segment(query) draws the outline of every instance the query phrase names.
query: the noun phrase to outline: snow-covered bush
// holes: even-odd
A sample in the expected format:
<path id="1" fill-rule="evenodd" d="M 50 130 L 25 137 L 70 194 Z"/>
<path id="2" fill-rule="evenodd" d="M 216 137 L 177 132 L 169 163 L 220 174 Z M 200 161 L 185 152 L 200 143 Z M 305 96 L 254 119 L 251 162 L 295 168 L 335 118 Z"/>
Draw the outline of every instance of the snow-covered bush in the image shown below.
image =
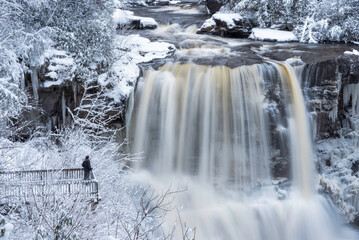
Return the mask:
<path id="1" fill-rule="evenodd" d="M 250 17 L 256 20 L 257 25 L 260 27 L 270 27 L 277 24 L 282 23 L 293 23 L 293 15 L 296 15 L 298 13 L 295 10 L 299 8 L 296 3 L 296 1 L 278 0 L 257 0 L 253 1 L 247 0 L 243 0 L 237 1 L 235 0 L 230 2 L 232 9 L 237 12 L 242 14 L 246 17 Z"/>
<path id="2" fill-rule="evenodd" d="M 297 27 L 295 32 L 299 35 L 300 35 L 300 42 L 316 43 L 324 41 L 326 38 L 326 34 L 328 31 L 328 21 L 324 20 L 318 21 L 319 22 L 316 21 L 312 18 L 307 18 L 305 21 L 304 25 L 300 27 Z"/>

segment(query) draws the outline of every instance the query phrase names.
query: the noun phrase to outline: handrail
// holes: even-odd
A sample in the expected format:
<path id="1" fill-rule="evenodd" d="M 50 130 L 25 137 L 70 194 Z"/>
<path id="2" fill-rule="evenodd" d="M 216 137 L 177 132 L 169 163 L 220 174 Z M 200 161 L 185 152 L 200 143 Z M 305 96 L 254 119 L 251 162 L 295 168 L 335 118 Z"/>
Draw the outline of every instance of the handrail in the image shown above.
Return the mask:
<path id="1" fill-rule="evenodd" d="M 56 185 L 67 184 L 71 184 L 90 183 L 94 183 L 94 182 L 98 183 L 99 182 L 95 179 L 85 180 L 69 179 L 70 180 L 47 181 L 37 181 L 19 182 L 1 182 L 0 180 L 0 187 L 1 185 L 6 186 L 14 186 L 31 185 Z"/>
<path id="2" fill-rule="evenodd" d="M 26 181 L 24 182 L 33 181 L 44 181 L 44 180 L 48 181 L 64 179 L 83 179 L 83 169 L 81 168 L 75 168 L 73 169 L 59 169 L 37 170 L 14 171 L 0 171 L 0 182 L 3 181 Z"/>
<path id="3" fill-rule="evenodd" d="M 69 169 L 49 169 L 33 170 L 23 170 L 7 171 L 0 171 L 0 174 L 15 173 L 22 173 L 39 172 L 52 172 L 59 171 L 57 172 L 64 171 L 83 171 L 83 168 L 73 168 Z"/>
<path id="4" fill-rule="evenodd" d="M 37 170 L 15 171 L 0 171 L 0 191 L 1 193 L 0 200 L 9 199 L 16 197 L 26 196 L 35 191 L 36 195 L 42 195 L 47 194 L 50 189 L 54 190 L 61 194 L 88 194 L 96 203 L 100 200 L 98 183 L 92 171 L 92 178 L 88 180 L 84 180 L 84 168 L 74 168 L 72 169 L 57 169 Z"/>

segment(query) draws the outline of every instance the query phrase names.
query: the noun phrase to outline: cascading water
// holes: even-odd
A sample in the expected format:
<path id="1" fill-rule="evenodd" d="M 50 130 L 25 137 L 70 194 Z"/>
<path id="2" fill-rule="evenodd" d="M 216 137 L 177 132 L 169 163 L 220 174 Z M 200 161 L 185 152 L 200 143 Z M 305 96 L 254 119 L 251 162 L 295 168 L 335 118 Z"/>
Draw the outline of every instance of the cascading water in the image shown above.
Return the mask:
<path id="1" fill-rule="evenodd" d="M 189 174 L 206 183 L 214 183 L 220 186 L 230 185 L 236 188 L 251 188 L 269 182 L 269 153 L 264 114 L 261 104 L 263 97 L 260 90 L 261 80 L 260 66 L 231 69 L 224 67 L 209 67 L 190 64 L 180 65 L 167 64 L 160 72 L 147 72 L 144 77 L 145 81 L 137 88 L 140 98 L 135 101 L 139 103 L 137 112 L 138 116 L 135 120 L 136 131 L 135 136 L 135 152 L 144 151 L 147 159 L 145 165 L 149 167 L 157 174 Z"/>
<path id="2" fill-rule="evenodd" d="M 197 227 L 196 239 L 274 240 L 355 239 L 354 233 L 342 227 L 326 200 L 314 192 L 313 158 L 308 123 L 302 94 L 294 71 L 290 65 L 283 63 L 276 63 L 246 66 L 232 69 L 222 66 L 213 67 L 190 64 L 174 64 L 168 63 L 158 71 L 146 71 L 142 81 L 138 83 L 130 129 L 134 152 L 143 152 L 145 159 L 136 168 L 149 171 L 150 183 L 156 187 L 163 188 L 171 182 L 177 186 L 188 185 L 188 190 L 176 198 L 177 206 L 182 207 L 181 216 L 189 225 Z M 266 80 L 280 79 L 285 97 L 293 172 L 292 190 L 288 193 L 271 185 L 269 129 L 265 108 L 263 92 Z M 174 221 L 177 216 L 168 217 L 168 222 Z"/>
<path id="3" fill-rule="evenodd" d="M 310 135 L 309 127 L 303 95 L 297 79 L 297 75 L 302 75 L 299 73 L 296 74 L 292 67 L 288 65 L 275 65 L 279 74 L 284 90 L 286 98 L 286 105 L 289 113 L 288 116 L 290 144 L 293 180 L 294 184 L 304 197 L 311 197 L 314 193 L 314 179 L 313 175 L 314 171 L 313 161 L 314 155 L 312 151 L 312 145 Z"/>

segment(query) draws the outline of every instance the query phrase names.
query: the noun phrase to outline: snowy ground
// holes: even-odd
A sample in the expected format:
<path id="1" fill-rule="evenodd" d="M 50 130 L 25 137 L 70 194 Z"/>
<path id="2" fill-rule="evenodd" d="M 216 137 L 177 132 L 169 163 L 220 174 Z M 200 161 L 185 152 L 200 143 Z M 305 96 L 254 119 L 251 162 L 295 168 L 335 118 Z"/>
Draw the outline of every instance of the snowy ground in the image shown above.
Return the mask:
<path id="1" fill-rule="evenodd" d="M 266 41 L 283 42 L 297 42 L 298 38 L 292 33 L 294 32 L 287 31 L 277 30 L 266 28 L 253 28 L 252 31 L 251 35 L 248 37 L 251 39 L 262 41 Z"/>

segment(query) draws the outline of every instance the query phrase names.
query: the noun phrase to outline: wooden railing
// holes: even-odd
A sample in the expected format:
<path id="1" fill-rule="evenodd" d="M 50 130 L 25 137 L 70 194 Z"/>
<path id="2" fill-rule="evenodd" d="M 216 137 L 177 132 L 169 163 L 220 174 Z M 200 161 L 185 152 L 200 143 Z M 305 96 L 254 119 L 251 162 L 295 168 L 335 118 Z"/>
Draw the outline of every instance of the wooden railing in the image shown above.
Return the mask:
<path id="1" fill-rule="evenodd" d="M 18 171 L 0 171 L 0 202 L 6 202 L 21 198 L 27 200 L 33 197 L 50 195 L 64 195 L 89 196 L 93 201 L 97 202 L 100 200 L 98 183 L 93 174 L 91 174 L 90 180 L 84 180 L 84 170 L 79 168 L 80 169 L 62 169 L 40 170 Z"/>
<path id="2" fill-rule="evenodd" d="M 60 169 L 38 170 L 16 171 L 0 171 L 0 182 L 13 181 L 21 182 L 44 181 L 67 180 L 69 179 L 74 180 L 82 180 L 84 177 L 83 169 L 79 168 L 74 169 Z"/>

